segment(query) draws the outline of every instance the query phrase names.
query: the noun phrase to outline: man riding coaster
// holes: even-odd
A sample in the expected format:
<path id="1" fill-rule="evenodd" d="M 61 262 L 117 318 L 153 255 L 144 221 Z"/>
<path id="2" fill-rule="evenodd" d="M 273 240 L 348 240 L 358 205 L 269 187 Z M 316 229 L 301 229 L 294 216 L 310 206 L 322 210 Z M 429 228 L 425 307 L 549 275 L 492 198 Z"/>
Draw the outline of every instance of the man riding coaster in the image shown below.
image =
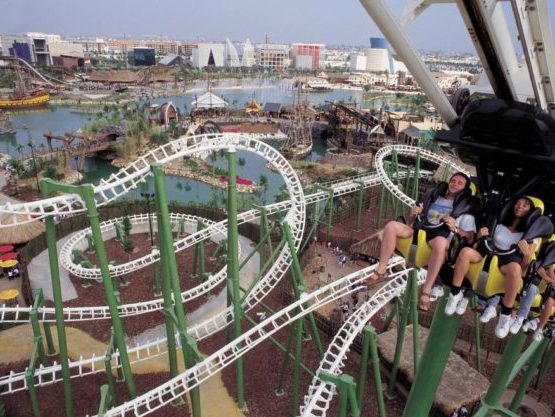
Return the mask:
<path id="1" fill-rule="evenodd" d="M 431 253 L 428 262 L 428 271 L 426 280 L 423 286 L 418 308 L 422 311 L 428 311 L 431 300 L 431 291 L 440 270 L 446 258 L 446 252 L 454 235 L 462 237 L 469 241 L 473 240 L 476 229 L 473 213 L 476 207 L 475 199 L 471 195 L 469 178 L 466 174 L 459 172 L 452 175 L 448 183 L 440 183 L 425 194 L 421 203 L 411 208 L 409 222 L 412 226 L 396 221 L 389 221 L 383 229 L 383 236 L 380 250 L 379 263 L 374 273 L 370 278 L 374 280 L 386 278 L 387 263 L 395 251 L 396 242 L 398 238 L 408 238 L 415 236 L 414 231 L 420 229 L 426 230 L 426 240 L 431 249 Z"/>

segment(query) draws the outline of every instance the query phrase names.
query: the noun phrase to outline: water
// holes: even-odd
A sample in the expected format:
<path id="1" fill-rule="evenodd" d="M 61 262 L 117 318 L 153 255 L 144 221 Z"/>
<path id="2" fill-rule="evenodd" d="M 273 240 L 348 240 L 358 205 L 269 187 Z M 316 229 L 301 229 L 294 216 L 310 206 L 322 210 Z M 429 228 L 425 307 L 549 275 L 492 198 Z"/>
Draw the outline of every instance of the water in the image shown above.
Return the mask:
<path id="1" fill-rule="evenodd" d="M 19 143 L 25 146 L 24 152 L 29 154 L 29 139 L 33 140 L 39 150 L 46 148 L 46 140 L 42 135 L 47 132 L 51 132 L 55 135 L 63 135 L 67 132 L 75 132 L 94 117 L 89 114 L 70 112 L 68 107 L 50 106 L 45 109 L 11 114 L 12 122 L 17 131 L 14 135 L 0 135 L 0 153 L 6 153 L 15 157 L 19 155 L 17 148 Z M 219 80 L 212 90 L 216 94 L 225 99 L 233 108 L 244 108 L 245 104 L 254 97 L 259 103 L 272 102 L 288 104 L 293 102 L 292 80 L 284 80 L 277 78 L 260 78 L 239 80 Z M 241 151 L 236 156 L 245 160 L 244 166 L 237 166 L 237 174 L 258 183 L 262 174 L 268 178 L 268 189 L 257 196 L 242 194 L 240 204 L 273 202 L 284 183 L 280 175 L 266 168 L 266 161 L 255 155 Z M 209 203 L 222 206 L 225 195 L 224 190 L 215 190 L 206 184 L 184 178 L 167 176 L 166 185 L 169 199 L 184 202 Z M 302 99 L 307 100 L 314 105 L 322 104 L 326 101 L 340 101 L 361 103 L 363 96 L 362 91 L 347 89 L 318 93 L 302 94 Z M 189 111 L 193 100 L 207 91 L 207 81 L 197 81 L 188 92 L 178 96 L 158 97 L 149 102 L 160 104 L 171 100 L 181 111 Z M 103 178 L 118 170 L 107 162 L 96 158 L 87 158 L 84 168 L 84 181 L 96 184 Z M 325 141 L 316 139 L 309 160 L 316 161 L 325 154 Z M 384 103 L 384 99 L 362 102 L 363 107 L 381 107 Z M 216 159 L 215 164 L 221 168 L 228 169 L 225 157 Z M 125 197 L 132 198 L 140 198 L 140 190 L 133 190 Z M 148 179 L 148 187 L 153 190 L 152 179 Z M 60 142 L 53 140 L 53 147 L 61 146 Z M 71 164 L 75 169 L 76 161 L 72 159 Z M 393 111 L 399 108 L 390 106 Z M 270 145 L 279 146 L 278 142 Z"/>

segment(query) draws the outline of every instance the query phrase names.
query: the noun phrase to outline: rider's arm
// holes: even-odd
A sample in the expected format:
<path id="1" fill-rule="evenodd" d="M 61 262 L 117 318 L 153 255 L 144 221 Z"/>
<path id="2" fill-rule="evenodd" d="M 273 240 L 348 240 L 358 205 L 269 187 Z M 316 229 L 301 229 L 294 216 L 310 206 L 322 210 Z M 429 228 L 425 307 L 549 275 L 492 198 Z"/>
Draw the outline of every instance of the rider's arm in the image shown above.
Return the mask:
<path id="1" fill-rule="evenodd" d="M 554 268 L 555 267 L 551 266 L 546 268 L 545 270 L 542 266 L 537 270 L 538 274 L 543 280 L 552 285 L 555 285 L 555 273 Z"/>
<path id="2" fill-rule="evenodd" d="M 521 262 L 521 266 L 524 268 L 528 267 L 528 266 L 532 260 L 532 259 L 536 246 L 534 243 L 530 244 L 524 240 L 522 240 L 518 242 L 518 246 L 523 255 L 522 261 Z"/>

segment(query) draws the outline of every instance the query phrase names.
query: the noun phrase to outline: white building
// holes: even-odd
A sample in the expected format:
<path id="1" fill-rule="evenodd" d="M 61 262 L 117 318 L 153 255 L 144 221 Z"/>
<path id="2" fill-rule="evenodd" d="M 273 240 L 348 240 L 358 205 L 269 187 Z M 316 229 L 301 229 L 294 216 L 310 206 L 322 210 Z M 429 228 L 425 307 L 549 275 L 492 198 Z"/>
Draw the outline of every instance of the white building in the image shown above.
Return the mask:
<path id="1" fill-rule="evenodd" d="M 225 49 L 225 66 L 228 67 L 240 67 L 241 65 L 241 60 L 236 49 L 234 44 L 228 39 L 230 38 L 226 38 Z"/>
<path id="2" fill-rule="evenodd" d="M 367 71 L 376 72 L 383 72 L 385 71 L 390 72 L 391 70 L 389 57 L 389 53 L 387 49 L 369 48 L 366 53 L 367 67 L 366 66 Z"/>
<path id="3" fill-rule="evenodd" d="M 247 38 L 243 44 L 243 53 L 241 59 L 241 66 L 246 67 L 253 67 L 256 63 L 256 58 L 255 49 L 250 40 Z"/>
<path id="4" fill-rule="evenodd" d="M 197 47 L 192 49 L 192 60 L 193 66 L 199 68 L 203 68 L 208 66 L 223 67 L 225 64 L 225 45 L 218 43 L 199 43 Z"/>
<path id="5" fill-rule="evenodd" d="M 54 57 L 63 56 L 61 55 L 67 56 L 83 58 L 84 56 L 84 49 L 82 44 L 66 41 L 58 41 L 54 42 L 49 42 L 48 45 L 49 51 L 51 56 Z"/>
<path id="6" fill-rule="evenodd" d="M 361 55 L 355 54 L 357 55 L 351 55 L 350 58 L 350 69 L 354 71 L 366 71 L 367 67 L 367 58 L 365 55 Z"/>

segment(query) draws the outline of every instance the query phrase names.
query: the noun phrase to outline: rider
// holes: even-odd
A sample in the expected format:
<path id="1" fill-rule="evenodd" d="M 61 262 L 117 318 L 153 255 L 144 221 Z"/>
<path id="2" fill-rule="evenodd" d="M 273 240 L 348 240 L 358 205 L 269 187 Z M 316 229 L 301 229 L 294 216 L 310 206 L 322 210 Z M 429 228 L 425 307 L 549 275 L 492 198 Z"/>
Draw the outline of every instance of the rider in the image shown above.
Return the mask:
<path id="1" fill-rule="evenodd" d="M 497 251 L 507 251 L 516 243 L 521 253 L 514 252 L 507 255 L 498 255 L 498 262 L 499 268 L 504 277 L 504 285 L 505 289 L 502 301 L 501 312 L 495 331 L 496 336 L 500 338 L 506 337 L 510 329 L 512 307 L 515 301 L 522 274 L 522 270 L 530 264 L 535 247 L 522 238 L 526 230 L 527 218 L 534 209 L 534 204 L 527 196 L 523 196 L 518 199 L 509 213 L 496 227 L 493 234 L 493 245 Z M 463 292 L 461 288 L 464 278 L 468 272 L 471 264 L 480 262 L 487 253 L 484 249 L 479 250 L 469 247 L 464 247 L 460 253 L 455 264 L 451 292 L 445 308 L 445 314 L 452 315 L 463 298 Z M 478 233 L 478 238 L 489 236 L 489 229 L 483 226 Z"/>
<path id="2" fill-rule="evenodd" d="M 443 222 L 443 226 L 432 229 L 427 229 L 427 241 L 431 249 L 426 280 L 422 287 L 419 310 L 428 311 L 430 300 L 430 291 L 435 282 L 441 267 L 444 262 L 450 239 L 456 234 L 471 241 L 476 231 L 474 216 L 468 213 L 469 209 L 465 211 L 464 207 L 469 207 L 468 200 L 471 194 L 470 189 L 470 179 L 466 174 L 459 172 L 451 176 L 448 183 L 440 183 L 424 195 L 422 202 L 411 209 L 409 224 L 413 222 L 419 217 L 419 221 L 415 222 L 414 227 L 397 221 L 389 221 L 384 228 L 378 266 L 371 278 L 375 280 L 385 278 L 387 264 L 394 252 L 397 238 L 408 238 L 413 236 L 415 229 L 424 228 L 428 225 L 436 226 Z"/>

